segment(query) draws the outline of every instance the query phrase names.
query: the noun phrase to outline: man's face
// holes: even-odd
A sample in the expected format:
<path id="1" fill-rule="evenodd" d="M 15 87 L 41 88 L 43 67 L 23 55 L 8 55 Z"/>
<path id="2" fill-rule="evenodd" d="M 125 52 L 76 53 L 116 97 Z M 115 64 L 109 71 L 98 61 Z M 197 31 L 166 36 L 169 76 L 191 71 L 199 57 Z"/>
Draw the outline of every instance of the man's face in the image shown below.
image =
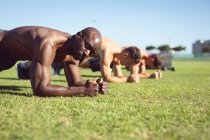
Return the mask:
<path id="1" fill-rule="evenodd" d="M 162 63 L 162 58 L 160 56 L 156 55 L 152 55 L 150 58 L 150 60 L 147 65 L 158 69 L 161 67 Z"/>
<path id="2" fill-rule="evenodd" d="M 155 60 L 155 64 L 157 69 L 160 69 L 162 65 L 162 57 L 159 55 L 157 55 Z"/>
<path id="3" fill-rule="evenodd" d="M 73 46 L 73 50 L 72 54 L 75 60 L 83 60 L 91 54 L 89 53 L 93 53 L 92 47 L 90 43 L 86 41 L 81 37 L 77 38 L 74 40 Z"/>

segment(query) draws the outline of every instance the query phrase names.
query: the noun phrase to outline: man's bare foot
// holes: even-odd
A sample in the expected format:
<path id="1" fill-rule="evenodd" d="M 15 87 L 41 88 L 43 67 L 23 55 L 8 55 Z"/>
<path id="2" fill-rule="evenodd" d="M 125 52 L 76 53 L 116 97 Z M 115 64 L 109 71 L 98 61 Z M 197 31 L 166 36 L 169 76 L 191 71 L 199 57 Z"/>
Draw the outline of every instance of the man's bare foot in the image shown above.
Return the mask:
<path id="1" fill-rule="evenodd" d="M 162 78 L 163 76 L 161 71 L 159 71 L 158 74 L 159 78 Z"/>

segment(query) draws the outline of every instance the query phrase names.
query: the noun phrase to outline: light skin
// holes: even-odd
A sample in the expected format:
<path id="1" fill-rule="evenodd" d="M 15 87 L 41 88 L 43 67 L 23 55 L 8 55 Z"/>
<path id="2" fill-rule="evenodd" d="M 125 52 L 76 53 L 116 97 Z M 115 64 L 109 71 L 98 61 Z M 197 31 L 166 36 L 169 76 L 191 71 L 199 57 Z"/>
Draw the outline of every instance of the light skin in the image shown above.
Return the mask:
<path id="1" fill-rule="evenodd" d="M 124 50 L 126 49 L 121 47 L 110 39 L 106 37 L 102 37 L 102 42 L 100 54 L 101 66 L 101 73 L 104 80 L 108 82 L 117 83 L 133 82 L 135 83 L 139 82 L 138 72 L 139 68 L 139 64 L 136 64 L 134 60 L 130 58 L 130 56 L 129 52 L 127 52 Z M 122 72 L 122 65 L 130 65 L 131 69 L 131 71 L 130 76 L 124 76 Z M 114 75 L 111 74 L 111 71 L 110 66 L 113 61 L 113 67 Z"/>
<path id="2" fill-rule="evenodd" d="M 162 78 L 162 72 L 158 69 L 156 69 L 158 70 L 152 73 L 151 74 L 146 71 L 146 65 L 151 67 L 155 67 L 154 64 L 154 60 L 153 56 L 149 54 L 145 51 L 141 49 L 140 51 L 141 53 L 141 62 L 139 66 L 140 67 L 139 76 L 141 79 L 151 78 L 153 79 L 157 79 Z"/>
<path id="3" fill-rule="evenodd" d="M 102 41 L 101 50 L 97 52 L 100 56 L 101 62 L 101 70 L 103 78 L 109 82 L 138 82 L 140 77 L 140 79 L 144 79 L 148 78 L 157 79 L 162 78 L 162 73 L 159 69 L 151 74 L 146 71 L 146 65 L 152 67 L 156 67 L 154 64 L 154 57 L 145 51 L 141 49 L 140 50 L 141 55 L 141 59 L 139 64 L 135 64 L 133 60 L 131 59 L 130 58 L 128 53 L 122 51 L 126 48 L 130 46 L 123 47 L 125 48 L 120 47 L 117 43 L 108 38 L 103 36 Z M 128 77 L 123 76 L 121 66 L 125 65 L 131 69 L 131 75 Z M 79 66 L 83 68 L 88 68 L 90 67 L 89 63 L 89 59 L 91 59 L 90 57 L 83 62 Z M 113 69 L 114 75 L 113 77 L 111 73 L 110 65 L 112 61 L 114 65 Z"/>
<path id="4" fill-rule="evenodd" d="M 79 65 L 79 61 L 89 56 L 89 54 L 94 52 L 94 47 L 101 45 L 101 36 L 99 31 L 93 28 L 87 28 L 81 31 L 74 35 L 63 32 L 57 30 L 44 27 L 34 26 L 27 26 L 23 27 L 19 27 L 0 34 L 0 71 L 8 69 L 15 65 L 16 62 L 20 60 L 27 60 L 32 61 L 30 72 L 30 80 L 34 95 L 39 96 L 49 97 L 54 96 L 97 96 L 99 89 L 104 93 L 108 92 L 108 88 L 106 82 L 100 82 L 100 84 L 95 81 L 90 81 L 86 82 L 82 81 L 78 66 Z M 51 76 L 51 64 L 54 62 L 64 63 L 64 69 L 66 78 L 68 83 L 68 87 L 59 86 L 50 84 Z"/>

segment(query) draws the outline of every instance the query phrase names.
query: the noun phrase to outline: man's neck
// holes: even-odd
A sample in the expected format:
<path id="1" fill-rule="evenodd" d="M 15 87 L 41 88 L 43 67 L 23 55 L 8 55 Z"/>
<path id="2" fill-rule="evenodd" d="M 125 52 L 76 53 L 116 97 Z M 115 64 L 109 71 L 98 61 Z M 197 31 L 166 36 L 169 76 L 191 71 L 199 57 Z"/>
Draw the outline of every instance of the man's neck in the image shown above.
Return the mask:
<path id="1" fill-rule="evenodd" d="M 71 49 L 73 40 L 72 41 L 72 36 L 69 36 L 67 40 L 65 41 L 63 45 L 59 47 L 58 51 L 60 51 L 62 53 L 67 54 L 71 53 Z"/>

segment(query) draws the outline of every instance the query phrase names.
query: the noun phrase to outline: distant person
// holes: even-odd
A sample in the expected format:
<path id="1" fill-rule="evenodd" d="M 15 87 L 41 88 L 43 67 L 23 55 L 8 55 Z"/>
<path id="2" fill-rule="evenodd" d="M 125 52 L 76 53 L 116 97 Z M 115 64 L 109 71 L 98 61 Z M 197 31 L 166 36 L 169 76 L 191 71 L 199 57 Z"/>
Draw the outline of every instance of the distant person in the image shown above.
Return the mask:
<path id="1" fill-rule="evenodd" d="M 150 78 L 157 79 L 162 78 L 162 72 L 160 70 L 162 62 L 161 57 L 160 55 L 154 54 L 150 54 L 145 51 L 141 49 L 140 51 L 141 53 L 141 59 L 139 72 L 139 76 L 141 79 Z M 156 71 L 152 73 L 151 74 L 146 71 L 147 66 L 148 67 L 156 69 Z"/>
<path id="2" fill-rule="evenodd" d="M 17 61 L 22 60 L 28 60 L 32 61 L 30 72 L 30 79 L 34 95 L 39 96 L 96 96 L 99 91 L 103 93 L 108 92 L 108 88 L 106 83 L 98 80 L 96 81 L 90 81 L 84 82 L 81 77 L 78 66 L 80 61 L 81 61 L 87 57 L 92 53 L 95 53 L 96 48 L 100 47 L 101 43 L 101 35 L 99 31 L 95 28 L 89 27 L 73 35 L 53 29 L 48 28 L 44 27 L 32 26 L 27 26 L 23 27 L 19 27 L 8 31 L 1 31 L 0 36 L 0 71 L 6 70 L 14 66 Z M 54 62 L 64 63 L 64 68 L 65 74 L 69 87 L 64 87 L 50 84 L 51 74 L 50 76 L 51 64 Z"/>

